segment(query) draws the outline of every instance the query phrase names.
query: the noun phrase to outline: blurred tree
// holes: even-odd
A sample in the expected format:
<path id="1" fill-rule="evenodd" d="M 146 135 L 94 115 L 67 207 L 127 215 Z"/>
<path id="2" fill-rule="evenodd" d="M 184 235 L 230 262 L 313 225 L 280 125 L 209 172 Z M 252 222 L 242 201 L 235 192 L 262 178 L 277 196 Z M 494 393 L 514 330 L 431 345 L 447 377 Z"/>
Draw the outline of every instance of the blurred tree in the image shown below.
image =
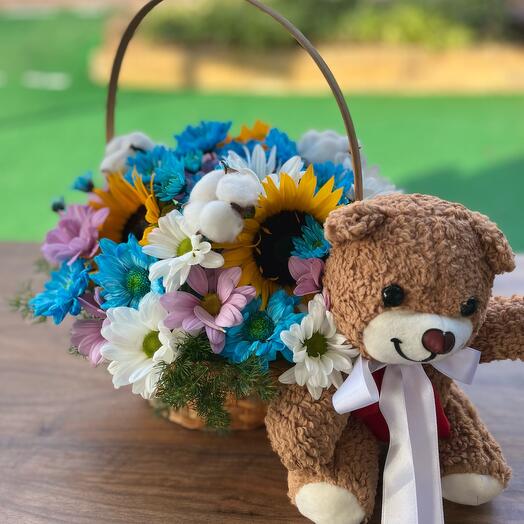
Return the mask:
<path id="1" fill-rule="evenodd" d="M 266 0 L 270 4 L 287 16 L 312 40 L 318 42 L 348 41 L 422 44 L 432 46 L 458 46 L 476 40 L 506 39 L 518 36 L 512 15 L 516 0 L 303 0 L 291 2 L 287 0 Z M 155 12 L 146 25 L 147 34 L 154 39 L 182 44 L 231 46 L 249 50 L 289 47 L 294 45 L 293 40 L 267 17 L 239 0 L 196 0 L 177 7 L 163 8 Z"/>

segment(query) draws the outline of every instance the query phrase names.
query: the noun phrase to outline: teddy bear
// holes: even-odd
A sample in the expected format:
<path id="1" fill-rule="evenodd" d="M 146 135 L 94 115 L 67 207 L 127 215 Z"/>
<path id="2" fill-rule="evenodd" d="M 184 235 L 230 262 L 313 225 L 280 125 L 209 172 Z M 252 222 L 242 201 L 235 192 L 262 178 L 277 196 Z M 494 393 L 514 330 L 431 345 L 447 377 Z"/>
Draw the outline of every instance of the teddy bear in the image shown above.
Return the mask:
<path id="1" fill-rule="evenodd" d="M 333 211 L 325 222 L 325 234 L 332 247 L 325 265 L 323 285 L 339 330 L 365 359 L 384 364 L 408 364 L 426 362 L 422 366 L 434 389 L 442 495 L 447 500 L 466 505 L 477 505 L 493 499 L 507 487 L 511 472 L 498 444 L 480 419 L 473 405 L 453 380 L 430 365 L 469 346 L 480 351 L 480 362 L 521 358 L 524 352 L 524 297 L 491 297 L 494 276 L 514 269 L 514 255 L 503 233 L 486 216 L 432 196 L 395 193 L 353 203 Z M 334 388 L 325 390 L 318 401 L 314 401 L 306 389 L 295 385 L 282 385 L 278 396 L 269 406 L 266 423 L 270 443 L 288 471 L 289 497 L 303 515 L 318 524 L 354 524 L 367 521 L 374 509 L 379 473 L 379 456 L 387 446 L 388 436 L 383 417 L 377 405 L 340 415 L 333 408 Z"/>

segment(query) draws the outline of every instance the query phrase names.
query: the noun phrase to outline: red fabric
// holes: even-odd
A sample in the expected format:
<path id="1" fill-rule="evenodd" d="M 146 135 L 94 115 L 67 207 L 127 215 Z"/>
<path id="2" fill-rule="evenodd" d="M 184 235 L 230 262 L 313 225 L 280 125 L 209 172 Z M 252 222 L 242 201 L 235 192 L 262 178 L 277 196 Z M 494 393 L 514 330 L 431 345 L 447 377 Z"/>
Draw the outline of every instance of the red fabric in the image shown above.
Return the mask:
<path id="1" fill-rule="evenodd" d="M 353 411 L 352 414 L 363 422 L 370 430 L 374 434 L 376 438 L 383 442 L 389 442 L 389 432 L 387 424 L 379 408 L 378 402 L 369 406 Z M 434 393 L 436 414 L 438 435 L 440 439 L 445 439 L 450 437 L 451 429 L 450 423 L 444 412 L 439 395 L 433 385 Z M 379 391 L 381 390 L 385 367 L 372 374 Z"/>

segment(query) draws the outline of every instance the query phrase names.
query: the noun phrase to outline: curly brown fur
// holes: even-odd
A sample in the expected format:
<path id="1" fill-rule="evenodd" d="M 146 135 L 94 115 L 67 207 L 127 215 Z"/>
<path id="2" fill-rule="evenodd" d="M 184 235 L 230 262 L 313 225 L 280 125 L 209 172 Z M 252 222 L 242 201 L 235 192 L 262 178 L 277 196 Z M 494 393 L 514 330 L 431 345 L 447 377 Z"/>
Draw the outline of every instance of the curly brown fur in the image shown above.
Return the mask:
<path id="1" fill-rule="evenodd" d="M 524 297 L 520 296 L 510 297 L 492 297 L 489 303 L 485 320 L 471 345 L 482 352 L 481 362 L 509 359 L 513 360 L 522 359 L 524 355 Z"/>
<path id="2" fill-rule="evenodd" d="M 294 385 L 282 387 L 278 398 L 270 404 L 265 421 L 268 434 L 273 449 L 279 456 L 285 467 L 290 470 L 308 468 L 316 468 L 320 465 L 329 463 L 332 459 L 337 442 L 346 424 L 348 416 L 336 414 L 332 406 L 332 391 L 325 391 L 318 401 L 313 400 L 307 389 L 299 386 Z"/>
<path id="3" fill-rule="evenodd" d="M 449 391 L 449 398 L 444 410 L 451 424 L 452 429 L 450 438 L 440 441 L 439 446 L 442 476 L 455 473 L 475 473 L 483 475 L 489 475 L 500 481 L 505 488 L 511 476 L 511 470 L 506 463 L 499 445 L 480 419 L 475 408 L 466 396 L 455 384 L 451 384 Z"/>
<path id="4" fill-rule="evenodd" d="M 326 482 L 346 489 L 355 495 L 368 518 L 373 513 L 379 472 L 379 444 L 364 424 L 354 418 L 350 418 L 336 446 L 334 455 L 330 462 L 320 467 L 289 471 L 288 478 L 289 496 L 293 503 L 296 495 L 300 488 L 306 484 L 316 482 Z"/>
<path id="5" fill-rule="evenodd" d="M 476 297 L 479 302 L 479 309 L 471 318 L 476 330 L 482 323 L 491 293 L 495 273 L 513 268 L 513 254 L 505 238 L 487 218 L 469 211 L 462 206 L 424 195 L 389 195 L 368 201 L 355 203 L 332 212 L 326 222 L 327 237 L 334 244 L 327 262 L 323 283 L 331 299 L 333 314 L 342 333 L 365 354 L 362 339 L 363 328 L 384 309 L 381 299 L 381 290 L 387 285 L 394 283 L 402 286 L 407 294 L 402 307 L 422 313 L 434 313 L 452 317 L 460 316 L 460 305 L 470 297 Z M 370 214 L 372 219 L 360 220 Z"/>

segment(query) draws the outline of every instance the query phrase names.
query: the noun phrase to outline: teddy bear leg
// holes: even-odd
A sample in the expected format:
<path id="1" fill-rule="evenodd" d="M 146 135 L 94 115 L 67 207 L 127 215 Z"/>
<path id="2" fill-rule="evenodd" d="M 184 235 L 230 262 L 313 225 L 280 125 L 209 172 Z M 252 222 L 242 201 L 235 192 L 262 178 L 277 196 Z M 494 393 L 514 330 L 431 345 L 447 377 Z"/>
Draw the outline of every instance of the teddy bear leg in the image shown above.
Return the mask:
<path id="1" fill-rule="evenodd" d="M 445 410 L 451 425 L 451 437 L 440 441 L 440 454 L 442 481 L 442 492 L 445 499 L 464 505 L 480 505 L 493 499 L 503 491 L 509 482 L 511 471 L 503 456 L 499 445 L 480 419 L 474 407 L 461 390 L 453 384 L 450 393 L 450 397 Z"/>
<path id="2" fill-rule="evenodd" d="M 289 496 L 303 515 L 317 524 L 358 524 L 368 519 L 373 511 L 377 485 L 379 465 L 379 447 L 375 438 L 360 421 L 351 417 L 337 445 L 332 462 L 314 470 L 303 469 L 290 471 L 288 476 Z"/>

